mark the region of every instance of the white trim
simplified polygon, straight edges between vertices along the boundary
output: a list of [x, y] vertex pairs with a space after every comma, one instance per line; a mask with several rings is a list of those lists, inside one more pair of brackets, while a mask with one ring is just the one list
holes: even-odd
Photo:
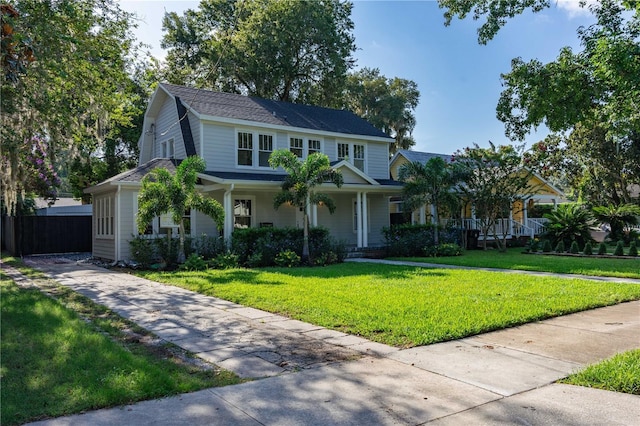
[[115, 260], [121, 260], [121, 246], [120, 248], [121, 240], [120, 230], [121, 226], [121, 210], [120, 206], [121, 204], [120, 199], [122, 192], [119, 186], [114, 197], [114, 206], [115, 210], [114, 215], [114, 230], [115, 256]]
[[344, 160], [340, 160], [340, 161], [331, 167], [336, 170], [342, 167], [346, 167], [347, 168], [372, 185], [377, 186], [381, 186], [380, 184], [368, 175], [356, 167], [348, 161]]
[[[250, 215], [248, 216], [250, 219], [249, 228], [254, 228], [256, 220], [256, 199], [255, 195], [243, 195], [239, 196], [230, 198], [233, 202], [232, 206], [235, 210], [235, 200], [246, 201], [250, 201]], [[236, 230], [235, 223], [235, 211], [232, 211], [233, 227]], [[238, 216], [241, 217], [248, 217], [246, 216]]]

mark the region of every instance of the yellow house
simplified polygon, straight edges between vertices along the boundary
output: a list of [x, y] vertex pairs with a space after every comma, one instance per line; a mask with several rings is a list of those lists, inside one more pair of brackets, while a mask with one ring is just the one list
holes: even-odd
[[[564, 193], [538, 175], [533, 174], [528, 185], [536, 190], [534, 195], [525, 195], [519, 200], [514, 203], [507, 217], [499, 219], [496, 225], [497, 234], [502, 236], [505, 232], [509, 237], [515, 238], [523, 236], [530, 237], [536, 236], [543, 232], [547, 219], [539, 217], [531, 217], [529, 213], [535, 204], [551, 204], [555, 205], [565, 200]], [[425, 165], [431, 158], [439, 157], [448, 162], [452, 161], [450, 155], [439, 154], [405, 150], [399, 150], [390, 161], [390, 176], [397, 181], [400, 168], [405, 164], [412, 162], [419, 162]], [[480, 222], [481, 218], [475, 216], [473, 206], [467, 203], [462, 209], [460, 219], [446, 218], [441, 220], [441, 224], [452, 224], [468, 229], [481, 229]], [[391, 223], [400, 223], [405, 219], [401, 212], [402, 201], [401, 197], [395, 197], [390, 200]], [[425, 206], [418, 211], [411, 213], [411, 223], [425, 224], [428, 217], [434, 217], [431, 213], [434, 206]], [[493, 236], [487, 236], [489, 240]]]

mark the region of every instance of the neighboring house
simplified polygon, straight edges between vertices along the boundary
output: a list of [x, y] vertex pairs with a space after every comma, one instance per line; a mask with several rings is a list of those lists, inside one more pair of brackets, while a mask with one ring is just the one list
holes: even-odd
[[[285, 177], [284, 170], [272, 170], [268, 164], [269, 155], [276, 149], [288, 149], [303, 159], [315, 151], [328, 155], [333, 167], [341, 172], [344, 178], [344, 186], [323, 185], [320, 190], [331, 195], [338, 207], [332, 216], [325, 207], [314, 206], [310, 213], [311, 225], [327, 227], [333, 236], [352, 247], [375, 247], [383, 244], [382, 228], [389, 225], [389, 199], [401, 194], [402, 185], [389, 178], [389, 149], [394, 140], [367, 122], [349, 111], [315, 107], [165, 84], [160, 84], [151, 99], [145, 115], [142, 134], [139, 141], [140, 155], [139, 167], [116, 176], [85, 190], [93, 196], [93, 254], [97, 257], [114, 260], [130, 259], [129, 241], [138, 233], [136, 227], [137, 198], [142, 179], [152, 168], [165, 167], [173, 171], [180, 160], [192, 155], [199, 155], [206, 161], [207, 171], [199, 176], [198, 190], [222, 203], [225, 213], [223, 235], [228, 238], [235, 228], [270, 226], [302, 226], [302, 212], [292, 206], [273, 207], [273, 200]], [[193, 236], [218, 234], [214, 222], [205, 215], [192, 211], [184, 213], [189, 219], [188, 232]], [[173, 224], [158, 217], [151, 225], [154, 234], [171, 231]]]
[[[498, 235], [505, 233], [510, 237], [518, 237], [522, 236], [533, 237], [542, 233], [547, 220], [543, 218], [528, 217], [535, 204], [551, 204], [555, 205], [564, 200], [564, 193], [536, 174], [532, 174], [529, 186], [537, 190], [534, 196], [523, 196], [522, 200], [517, 201], [512, 207], [508, 217], [500, 219], [497, 224]], [[432, 157], [441, 157], [447, 162], [451, 162], [451, 155], [438, 154], [404, 150], [399, 150], [390, 161], [390, 177], [397, 180], [400, 167], [409, 162], [419, 162], [425, 165]], [[460, 219], [441, 219], [445, 224], [450, 223], [468, 229], [480, 229], [479, 218], [475, 217], [472, 205], [467, 204], [461, 212]], [[393, 222], [399, 223], [403, 218], [401, 209], [402, 201], [401, 197], [393, 197], [391, 201], [390, 210]], [[428, 209], [424, 208], [412, 214], [412, 223], [426, 223], [426, 218], [433, 215], [427, 214]], [[489, 240], [493, 236], [487, 236]]]

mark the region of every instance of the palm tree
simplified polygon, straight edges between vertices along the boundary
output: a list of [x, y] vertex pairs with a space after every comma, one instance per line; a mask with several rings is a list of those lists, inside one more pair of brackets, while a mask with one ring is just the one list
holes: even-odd
[[155, 168], [142, 179], [142, 187], [138, 196], [138, 208], [137, 223], [138, 229], [142, 232], [153, 218], [163, 214], [170, 213], [174, 222], [179, 225], [179, 247], [178, 260], [181, 264], [185, 260], [184, 250], [185, 230], [183, 217], [186, 210], [194, 209], [209, 216], [216, 222], [218, 229], [222, 229], [224, 218], [224, 210], [220, 203], [213, 199], [205, 197], [195, 190], [195, 186], [198, 178], [197, 174], [205, 171], [206, 165], [202, 158], [195, 156], [191, 156], [182, 161], [177, 168], [174, 176], [165, 168]]
[[434, 207], [434, 244], [438, 245], [439, 241], [438, 228], [439, 221], [438, 212], [439, 208], [445, 205], [451, 205], [456, 201], [456, 197], [452, 190], [453, 186], [459, 181], [457, 174], [453, 168], [449, 167], [441, 157], [433, 157], [424, 164], [420, 162], [413, 162], [402, 165], [399, 171], [399, 180], [405, 183], [403, 190], [404, 205], [405, 211], [413, 211], [425, 205], [429, 204]]
[[282, 204], [288, 203], [299, 208], [303, 211], [303, 242], [302, 261], [307, 262], [309, 257], [308, 228], [308, 222], [309, 206], [313, 204], [321, 204], [326, 205], [332, 215], [336, 208], [335, 203], [328, 195], [314, 191], [315, 187], [327, 182], [333, 183], [339, 188], [343, 183], [343, 178], [340, 172], [331, 168], [328, 157], [321, 153], [313, 153], [304, 160], [300, 160], [295, 154], [286, 149], [281, 149], [273, 152], [269, 159], [270, 166], [275, 169], [281, 167], [288, 173], [282, 185], [282, 190], [274, 197], [274, 208], [278, 209]]
[[560, 204], [557, 209], [543, 216], [549, 220], [544, 236], [551, 240], [552, 245], [556, 245], [559, 241], [563, 241], [565, 247], [569, 247], [575, 240], [581, 248], [588, 242], [593, 242], [590, 232], [591, 227], [593, 223], [593, 216], [591, 212], [578, 203]]
[[629, 233], [625, 232], [625, 228], [639, 223], [640, 210], [640, 206], [629, 204], [624, 204], [617, 206], [612, 205], [604, 206], [597, 206], [592, 209], [597, 220], [609, 224], [610, 228], [609, 234], [607, 236], [609, 240], [614, 241], [622, 240], [629, 243]]

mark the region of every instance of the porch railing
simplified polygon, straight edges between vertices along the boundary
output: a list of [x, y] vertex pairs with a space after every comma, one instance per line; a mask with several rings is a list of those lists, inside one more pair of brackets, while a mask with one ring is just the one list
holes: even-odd
[[[529, 218], [526, 225], [520, 222], [506, 218], [495, 220], [495, 234], [499, 237], [506, 235], [514, 237], [526, 236], [532, 238], [544, 232], [547, 219], [541, 218]], [[464, 219], [460, 220], [454, 219], [445, 219], [440, 222], [445, 225], [460, 227], [464, 229], [477, 229], [482, 231], [482, 221], [479, 219]], [[493, 232], [491, 228], [488, 237], [493, 237]], [[481, 237], [485, 236], [481, 232]]]

